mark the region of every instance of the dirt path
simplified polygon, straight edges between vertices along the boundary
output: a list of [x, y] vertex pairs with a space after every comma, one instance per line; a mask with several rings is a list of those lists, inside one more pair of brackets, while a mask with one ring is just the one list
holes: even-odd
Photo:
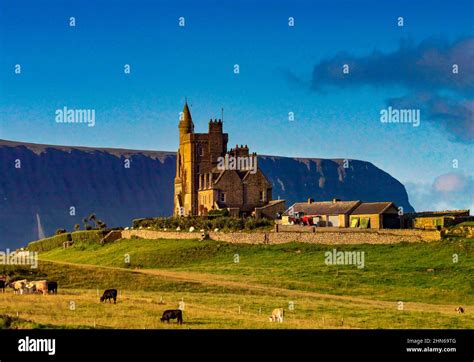
[[[186, 282], [191, 282], [209, 285], [249, 290], [266, 294], [293, 297], [300, 297], [326, 299], [331, 301], [346, 302], [367, 307], [386, 309], [392, 309], [397, 307], [397, 301], [382, 301], [363, 297], [345, 296], [308, 291], [299, 291], [253, 283], [230, 280], [227, 276], [205, 273], [174, 271], [159, 269], [137, 269], [133, 270], [117, 267], [92, 265], [58, 261], [43, 260], [50, 263], [65, 265], [88, 269], [94, 269], [115, 270], [125, 272], [144, 274], [177, 281]], [[457, 305], [438, 304], [434, 304], [415, 302], [404, 302], [403, 310], [408, 311], [435, 312], [448, 314], [452, 315]], [[472, 310], [474, 306], [463, 306], [466, 308]]]

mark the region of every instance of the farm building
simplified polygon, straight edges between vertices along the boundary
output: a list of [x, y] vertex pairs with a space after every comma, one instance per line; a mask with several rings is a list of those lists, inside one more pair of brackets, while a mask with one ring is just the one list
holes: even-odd
[[366, 229], [397, 228], [401, 227], [399, 214], [397, 208], [393, 202], [377, 202], [343, 201], [335, 198], [331, 201], [315, 202], [310, 198], [308, 202], [296, 203], [289, 208], [282, 216], [282, 225], [295, 224], [312, 225], [322, 227], [334, 227], [349, 228], [347, 227]]
[[458, 224], [462, 222], [472, 220], [474, 217], [470, 216], [470, 210], [446, 210], [444, 211], [434, 211], [422, 212], [410, 214], [408, 216], [412, 221], [412, 227], [418, 229], [440, 229]]
[[291, 224], [295, 217], [299, 219], [303, 217], [306, 222], [312, 225], [326, 227], [349, 227], [349, 215], [360, 203], [360, 201], [342, 201], [338, 199], [333, 199], [332, 201], [314, 202], [313, 199], [309, 199], [308, 202], [295, 203], [282, 215], [282, 224]]
[[351, 212], [350, 219], [350, 227], [378, 229], [387, 228], [401, 228], [399, 213], [397, 208], [393, 202], [363, 202], [358, 205], [356, 209]]

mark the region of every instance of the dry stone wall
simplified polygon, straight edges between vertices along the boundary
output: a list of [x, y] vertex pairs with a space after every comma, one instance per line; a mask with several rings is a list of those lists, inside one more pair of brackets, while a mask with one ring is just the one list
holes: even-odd
[[[389, 244], [403, 242], [427, 242], [441, 239], [439, 231], [411, 230], [388, 230], [366, 231], [340, 231], [327, 230], [321, 231], [319, 230], [315, 232], [241, 232], [209, 232], [210, 239], [232, 243], [267, 244], [278, 244], [292, 242], [300, 242], [326, 244]], [[122, 231], [122, 238], [130, 238], [133, 236], [148, 239], [200, 239], [201, 233], [195, 232], [158, 231], [149, 230], [126, 230]]]

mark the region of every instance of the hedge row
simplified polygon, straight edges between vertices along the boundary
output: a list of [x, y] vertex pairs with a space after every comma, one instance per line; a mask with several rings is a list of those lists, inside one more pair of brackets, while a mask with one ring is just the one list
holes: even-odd
[[226, 231], [252, 230], [260, 228], [268, 228], [273, 226], [273, 221], [266, 219], [228, 217], [204, 218], [206, 217], [170, 217], [168, 218], [156, 218], [134, 219], [133, 222], [133, 227], [137, 228], [141, 227], [146, 228], [150, 227], [151, 228], [157, 230], [165, 229], [174, 230], [180, 227], [183, 231], [193, 227], [197, 230], [203, 229], [209, 231], [218, 228], [219, 230]]
[[88, 231], [78, 231], [70, 233], [65, 233], [48, 238], [43, 239], [29, 243], [27, 248], [29, 251], [33, 251], [42, 252], [51, 250], [63, 246], [63, 243], [67, 241], [68, 234], [70, 234], [75, 245], [99, 243], [102, 238], [108, 232], [103, 230], [92, 230]]

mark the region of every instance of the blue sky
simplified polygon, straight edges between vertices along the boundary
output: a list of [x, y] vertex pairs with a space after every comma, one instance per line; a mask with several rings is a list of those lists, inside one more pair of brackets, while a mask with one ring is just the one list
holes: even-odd
[[[230, 134], [230, 144], [245, 143], [257, 153], [288, 156], [359, 159], [372, 162], [406, 184], [412, 204], [418, 209], [474, 207], [474, 129], [472, 115], [474, 101], [474, 1], [277, 1], [77, 1], [20, 1], [0, 0], [0, 138], [26, 142], [158, 150], [177, 150], [177, 117], [187, 95], [197, 131], [205, 131], [209, 118], [219, 118], [224, 107], [224, 130]], [[390, 105], [421, 109], [421, 123], [418, 128], [408, 124], [382, 124], [379, 112]], [[64, 107], [96, 109], [96, 126], [55, 123], [55, 110]], [[345, 61], [351, 65], [350, 76], [343, 78], [337, 73]], [[460, 73], [453, 77], [450, 66], [455, 60], [460, 66]], [[69, 17], [76, 17], [76, 27], [69, 27]], [[178, 17], [185, 17], [185, 27], [178, 27]], [[288, 27], [288, 17], [295, 17], [295, 27]], [[131, 64], [131, 74], [124, 74], [124, 64]], [[404, 27], [397, 26], [398, 16], [404, 17]], [[21, 75], [14, 72], [15, 64], [21, 64]], [[234, 64], [240, 64], [240, 74], [234, 74]], [[288, 121], [288, 112], [294, 112], [295, 121]], [[454, 158], [458, 160], [458, 169], [452, 168]]]

